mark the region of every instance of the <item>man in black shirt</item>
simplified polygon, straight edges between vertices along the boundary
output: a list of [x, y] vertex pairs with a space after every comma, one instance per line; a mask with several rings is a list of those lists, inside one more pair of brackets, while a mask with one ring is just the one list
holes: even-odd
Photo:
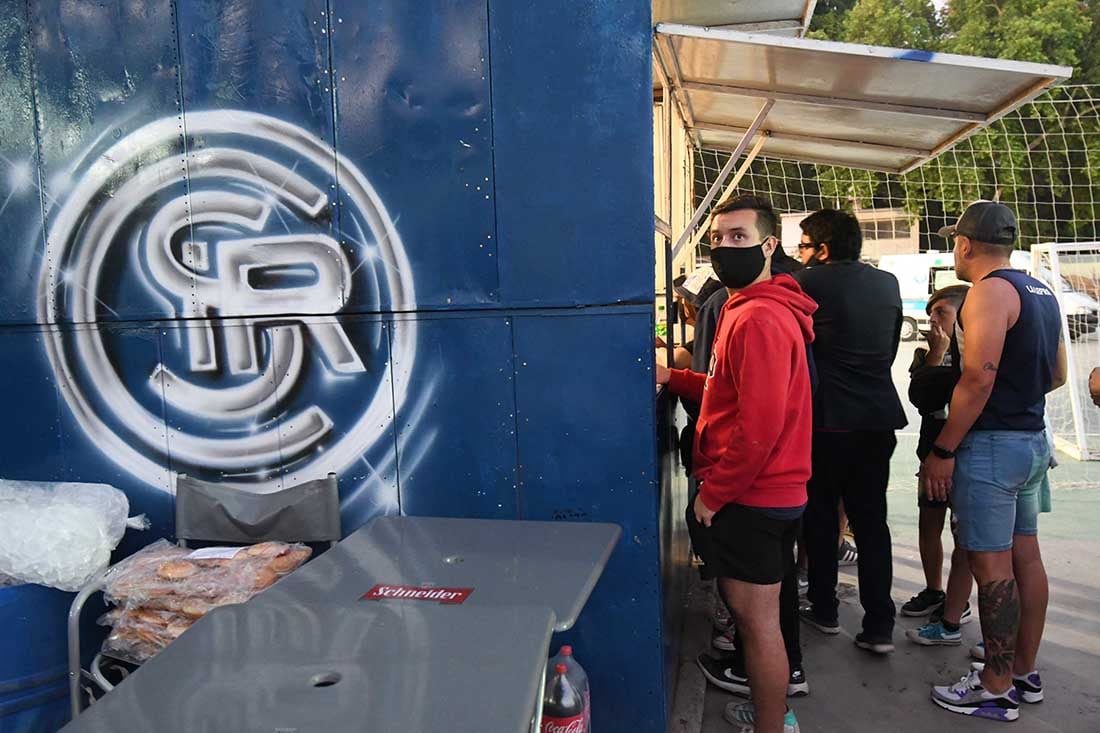
[[839, 633], [837, 595], [838, 502], [842, 499], [859, 549], [858, 570], [860, 600], [864, 611], [863, 630], [855, 639], [861, 649], [883, 654], [893, 651], [892, 635], [896, 611], [891, 595], [892, 555], [886, 497], [890, 461], [897, 442], [894, 433], [908, 422], [892, 381], [891, 368], [899, 347], [902, 312], [899, 284], [894, 276], [859, 261], [863, 240], [857, 219], [847, 213], [826, 208], [802, 220], [802, 248], [812, 248], [814, 265], [794, 274], [797, 281], [820, 306], [814, 317], [815, 340], [812, 347], [819, 380], [814, 399], [813, 477], [809, 483], [804, 529], [809, 561], [809, 607], [803, 611], [803, 620], [826, 634]]

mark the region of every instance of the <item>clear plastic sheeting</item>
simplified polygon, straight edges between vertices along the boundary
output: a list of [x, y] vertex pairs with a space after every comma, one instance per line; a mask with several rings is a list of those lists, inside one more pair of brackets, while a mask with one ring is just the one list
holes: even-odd
[[0, 479], [0, 574], [20, 583], [35, 583], [67, 591], [76, 591], [108, 567], [111, 553], [121, 539], [128, 525], [128, 500], [124, 493], [108, 485], [81, 483], [12, 481]]

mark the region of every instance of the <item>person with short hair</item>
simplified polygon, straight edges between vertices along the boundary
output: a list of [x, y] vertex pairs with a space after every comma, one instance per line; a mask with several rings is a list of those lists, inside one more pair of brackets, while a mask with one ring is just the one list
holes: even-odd
[[900, 343], [902, 308], [899, 285], [894, 276], [860, 261], [862, 236], [857, 218], [843, 211], [823, 209], [803, 219], [800, 251], [810, 266], [794, 275], [806, 293], [815, 300], [813, 351], [819, 383], [813, 399], [813, 475], [809, 483], [804, 532], [809, 563], [807, 605], [801, 612], [802, 620], [826, 634], [839, 634], [837, 586], [838, 572], [838, 505], [842, 499], [859, 550], [857, 561], [860, 601], [864, 610], [863, 629], [854, 639], [859, 648], [881, 654], [891, 653], [896, 610], [892, 597], [892, 553], [886, 497], [891, 458], [896, 446], [895, 430], [907, 425], [905, 414], [893, 383], [891, 368]]
[[[789, 275], [771, 276], [771, 259], [778, 246], [778, 220], [769, 202], [755, 197], [738, 197], [716, 206], [710, 226], [712, 264], [717, 276], [731, 294], [721, 313], [707, 375], [656, 366], [657, 383], [667, 383], [672, 393], [701, 402], [694, 452], [694, 474], [700, 489], [689, 515], [703, 541], [694, 545], [717, 577], [720, 591], [734, 618], [743, 647], [745, 680], [753, 701], [726, 707], [725, 718], [742, 729], [762, 733], [798, 733], [797, 720], [786, 704], [790, 674], [780, 618], [789, 607], [796, 627], [797, 587], [793, 549], [810, 479], [811, 383], [805, 346], [813, 340], [812, 314], [816, 306]], [[780, 597], [793, 594], [793, 604]]]
[[[918, 481], [918, 543], [926, 584], [924, 589], [902, 606], [901, 614], [912, 617], [930, 617], [927, 624], [906, 631], [906, 636], [915, 643], [925, 646], [956, 646], [962, 643], [961, 624], [973, 619], [969, 601], [972, 584], [967, 556], [956, 540], [946, 594], [942, 582], [943, 558], [942, 532], [950, 502], [931, 500]], [[961, 356], [957, 335], [957, 315], [964, 302], [969, 285], [956, 285], [937, 290], [929, 299], [925, 309], [930, 318], [929, 348], [916, 350], [910, 372], [909, 398], [922, 417], [916, 454], [920, 462], [926, 458], [946, 421], [948, 402], [961, 373]]]
[[958, 523], [959, 544], [967, 551], [970, 568], [977, 583], [985, 662], [955, 684], [932, 687], [932, 699], [937, 705], [956, 713], [1006, 721], [1019, 718], [1019, 701], [1033, 703], [1043, 700], [1042, 684], [1035, 663], [1045, 621], [1049, 589], [1037, 538], [1040, 495], [1051, 458], [1044, 420], [1046, 394], [1066, 380], [1066, 358], [1057, 298], [1047, 285], [1009, 265], [1018, 230], [1014, 213], [1001, 203], [981, 201], [968, 206], [956, 224], [939, 230], [941, 235], [953, 239], [956, 275], [972, 285], [959, 316], [965, 334], [962, 373], [952, 395], [947, 421], [921, 466], [921, 478], [931, 499], [944, 500], [950, 495]]

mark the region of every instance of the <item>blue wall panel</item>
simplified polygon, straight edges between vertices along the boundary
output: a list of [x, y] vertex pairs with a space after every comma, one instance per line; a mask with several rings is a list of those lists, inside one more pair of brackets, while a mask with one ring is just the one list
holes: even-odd
[[515, 411], [512, 348], [512, 319], [504, 315], [463, 317], [432, 317], [399, 320], [395, 325], [395, 334], [415, 327], [418, 346], [415, 360], [418, 368], [408, 373], [409, 360], [394, 357], [395, 393], [407, 395], [405, 406], [397, 413], [402, 511], [411, 515], [502, 518], [517, 519]]
[[524, 519], [544, 520], [608, 521], [622, 525], [624, 535], [579, 622], [562, 640], [574, 642], [578, 659], [600, 658], [591, 668], [595, 728], [628, 731], [665, 731], [664, 714], [657, 478], [651, 341], [652, 315], [648, 308], [593, 315], [517, 316], [515, 331], [516, 382], [521, 492]]
[[47, 334], [37, 329], [0, 330], [0, 374], [6, 375], [0, 383], [0, 402], [4, 407], [5, 422], [18, 428], [5, 431], [2, 477], [29, 480], [60, 480], [71, 468], [66, 458], [60, 428], [62, 404], [54, 379], [45, 358]]
[[38, 170], [31, 70], [32, 66], [26, 3], [0, 3], [0, 88], [3, 94], [0, 106], [0, 233], [0, 258], [5, 268], [5, 285], [0, 291], [0, 323], [17, 322], [28, 323], [36, 321], [35, 287], [43, 250], [42, 229], [42, 204], [38, 188]]
[[0, 403], [12, 420], [3, 437], [0, 477], [106, 482], [127, 492], [134, 511], [150, 514], [152, 531], [127, 533], [122, 554], [172, 532], [172, 489], [179, 472], [266, 492], [337, 471], [346, 533], [389, 513], [616, 522], [625, 534], [578, 625], [568, 636], [592, 674], [598, 730], [656, 731], [664, 728], [658, 513], [652, 377], [652, 201], [649, 3], [617, 0], [539, 5], [493, 0], [114, 0], [31, 0], [0, 3], [0, 265], [10, 277], [0, 300]]
[[[189, 199], [188, 238], [202, 243], [205, 266], [193, 268], [193, 288], [189, 293], [181, 280], [169, 297], [181, 306], [184, 317], [227, 317], [280, 312], [332, 313], [345, 307], [362, 254], [342, 246], [335, 207], [337, 182], [326, 0], [197, 0], [177, 5]], [[250, 290], [234, 264], [242, 261], [266, 266], [253, 269]], [[316, 270], [298, 277], [288, 274], [296, 268]]]
[[[125, 388], [143, 384], [159, 357], [158, 330], [151, 324], [112, 324], [99, 326], [69, 325], [48, 328], [41, 333], [40, 353], [22, 352], [23, 365], [9, 372], [17, 379], [21, 369], [48, 377], [60, 408], [56, 416], [58, 451], [37, 469], [17, 476], [4, 470], [0, 477], [103, 483], [122, 489], [129, 498], [131, 515], [146, 514], [153, 524], [148, 532], [128, 531], [118, 552], [122, 556], [172, 532], [171, 478], [168, 462], [150, 457], [159, 445], [163, 454], [165, 431], [163, 401], [154, 391], [145, 396], [140, 388]], [[45, 354], [88, 353], [102, 342], [107, 359], [101, 363], [86, 360], [84, 369], [54, 369]], [[49, 415], [52, 408], [44, 401], [33, 414]], [[124, 390], [131, 396], [125, 403], [111, 395]], [[20, 398], [6, 390], [5, 405]], [[33, 433], [30, 419], [20, 432]], [[40, 452], [29, 444], [20, 448], [32, 453]]]
[[[29, 4], [33, 31], [34, 95], [38, 119], [41, 162], [39, 173], [46, 212], [47, 250], [38, 265], [50, 282], [39, 286], [49, 305], [44, 319], [51, 322], [112, 321], [175, 315], [163, 311], [146, 293], [149, 283], [133, 254], [140, 245], [148, 214], [185, 190], [182, 168], [175, 29], [170, 3], [88, 3], [81, 0], [32, 0]], [[159, 120], [163, 122], [158, 131], [145, 127]]]
[[[392, 364], [398, 353], [405, 353], [416, 345], [414, 341], [394, 336], [394, 327], [388, 316], [340, 316], [338, 323], [354, 345], [362, 366], [362, 372], [339, 374], [315, 361], [314, 378], [307, 377], [299, 394], [310, 404], [322, 407], [334, 422], [316, 466], [332, 466], [340, 477], [344, 530], [349, 533], [374, 516], [399, 513], [398, 481], [399, 477], [395, 433]], [[287, 482], [296, 483], [319, 471], [300, 461], [288, 463], [291, 470], [286, 477]]]
[[[340, 154], [355, 162], [396, 224], [397, 241], [394, 266], [411, 270], [416, 285], [399, 293], [383, 291], [381, 301], [352, 294], [352, 310], [447, 308], [491, 304], [498, 300], [498, 265], [494, 212], [491, 122], [489, 94], [487, 8], [484, 0], [441, 0], [434, 2], [332, 0], [332, 41], [337, 100], [337, 144]], [[349, 181], [341, 180], [341, 221], [343, 233], [371, 245], [381, 232], [357, 233], [347, 220]]]
[[554, 305], [652, 302], [654, 288], [651, 57], [650, 3], [613, 0], [562, 4], [559, 10], [511, 0], [490, 0], [495, 167], [502, 268], [502, 301], [509, 305]]

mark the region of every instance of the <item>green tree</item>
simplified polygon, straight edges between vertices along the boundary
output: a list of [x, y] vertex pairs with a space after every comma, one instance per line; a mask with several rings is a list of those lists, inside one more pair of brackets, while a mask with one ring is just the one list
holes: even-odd
[[942, 34], [939, 16], [931, 0], [859, 0], [843, 19], [840, 39], [851, 42], [900, 48], [911, 48], [925, 50], [937, 50]]
[[841, 40], [843, 35], [843, 23], [848, 13], [858, 0], [819, 0], [816, 6], [814, 14], [811, 20], [808, 36], [820, 40]]
[[1079, 64], [1087, 41], [1091, 38], [1092, 22], [1088, 6], [1079, 0], [951, 0], [943, 13], [948, 36], [944, 39], [943, 50], [955, 53], [1074, 66]]
[[[915, 217], [957, 215], [965, 202], [980, 198], [999, 198], [1017, 209], [1026, 241], [1100, 238], [1100, 105], [1091, 89], [1054, 89], [1045, 96], [1056, 104], [1027, 105], [906, 176], [888, 176], [856, 170], [758, 160], [746, 184], [772, 196], [782, 208], [790, 209], [858, 205], [864, 207], [902, 206]], [[1074, 66], [1073, 84], [1100, 84], [1100, 0], [951, 0], [939, 15], [926, 0], [821, 0], [809, 35], [820, 39], [930, 50]]]
[[[1023, 232], [1031, 240], [1073, 236], [1095, 236], [1100, 210], [1092, 195], [1081, 196], [1081, 180], [1100, 182], [1100, 151], [1088, 151], [1087, 138], [1096, 139], [1100, 131], [1096, 105], [1076, 100], [1071, 90], [1057, 90], [1051, 93], [1067, 104], [1030, 106], [1019, 116], [1008, 117], [967, 140], [941, 158], [905, 176], [860, 177], [842, 169], [819, 169], [816, 181], [822, 197], [869, 206], [877, 199], [901, 200], [915, 217], [927, 214], [929, 202], [953, 202], [946, 214], [967, 200], [996, 197], [1015, 206], [1022, 220], [1034, 222], [1038, 231]], [[841, 18], [839, 41], [922, 48], [962, 54], [1075, 66], [1075, 81], [1100, 81], [1100, 40], [1095, 22], [1100, 21], [1100, 0], [951, 0], [940, 18], [925, 0], [860, 0]], [[1068, 232], [1058, 221], [1071, 223]]]

